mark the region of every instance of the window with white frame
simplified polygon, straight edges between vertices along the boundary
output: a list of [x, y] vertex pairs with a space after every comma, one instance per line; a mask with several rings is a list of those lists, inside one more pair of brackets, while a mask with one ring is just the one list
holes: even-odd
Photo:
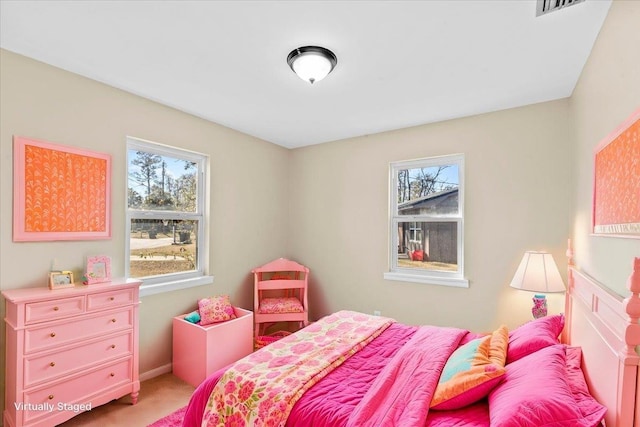
[[390, 164], [390, 269], [383, 275], [386, 279], [462, 287], [468, 287], [468, 282], [464, 277], [463, 263], [464, 175], [464, 155], [453, 155], [398, 162]]
[[205, 276], [204, 255], [207, 251], [205, 204], [206, 170], [208, 159], [206, 155], [129, 137], [127, 137], [127, 225], [126, 239], [127, 245], [125, 266], [127, 277], [144, 279], [140, 294], [149, 294], [210, 283], [213, 278]]

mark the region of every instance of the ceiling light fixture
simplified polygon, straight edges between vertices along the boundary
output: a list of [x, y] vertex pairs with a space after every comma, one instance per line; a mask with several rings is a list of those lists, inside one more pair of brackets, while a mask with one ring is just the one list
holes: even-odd
[[316, 46], [305, 46], [292, 50], [287, 57], [287, 63], [291, 68], [301, 79], [309, 82], [312, 84], [325, 78], [334, 68], [337, 63], [337, 59], [334, 53], [325, 48]]

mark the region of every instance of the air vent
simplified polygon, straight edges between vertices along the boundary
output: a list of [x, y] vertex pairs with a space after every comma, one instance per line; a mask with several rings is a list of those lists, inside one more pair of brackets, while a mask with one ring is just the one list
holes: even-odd
[[537, 0], [536, 11], [536, 16], [541, 16], [558, 10], [565, 7], [574, 5], [586, 1], [584, 0]]

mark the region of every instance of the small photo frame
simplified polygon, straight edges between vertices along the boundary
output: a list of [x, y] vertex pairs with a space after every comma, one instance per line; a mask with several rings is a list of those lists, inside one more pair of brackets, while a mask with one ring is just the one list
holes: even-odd
[[101, 256], [93, 256], [87, 257], [85, 275], [82, 282], [87, 285], [109, 282], [111, 281], [111, 257], [99, 255]]
[[73, 273], [70, 271], [53, 271], [49, 273], [49, 288], [53, 290], [73, 287], [74, 285]]

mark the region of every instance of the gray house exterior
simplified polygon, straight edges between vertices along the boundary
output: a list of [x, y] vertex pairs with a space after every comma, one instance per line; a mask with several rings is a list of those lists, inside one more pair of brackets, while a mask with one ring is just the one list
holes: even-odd
[[[398, 231], [399, 235], [399, 254], [407, 254], [410, 258], [410, 253], [416, 250], [424, 250], [423, 261], [439, 262], [453, 264], [457, 264], [457, 224], [450, 222], [418, 222], [416, 223], [400, 223]], [[459, 205], [458, 195], [460, 191], [456, 188], [435, 193], [399, 204], [398, 209], [399, 215], [448, 215], [457, 213]]]

